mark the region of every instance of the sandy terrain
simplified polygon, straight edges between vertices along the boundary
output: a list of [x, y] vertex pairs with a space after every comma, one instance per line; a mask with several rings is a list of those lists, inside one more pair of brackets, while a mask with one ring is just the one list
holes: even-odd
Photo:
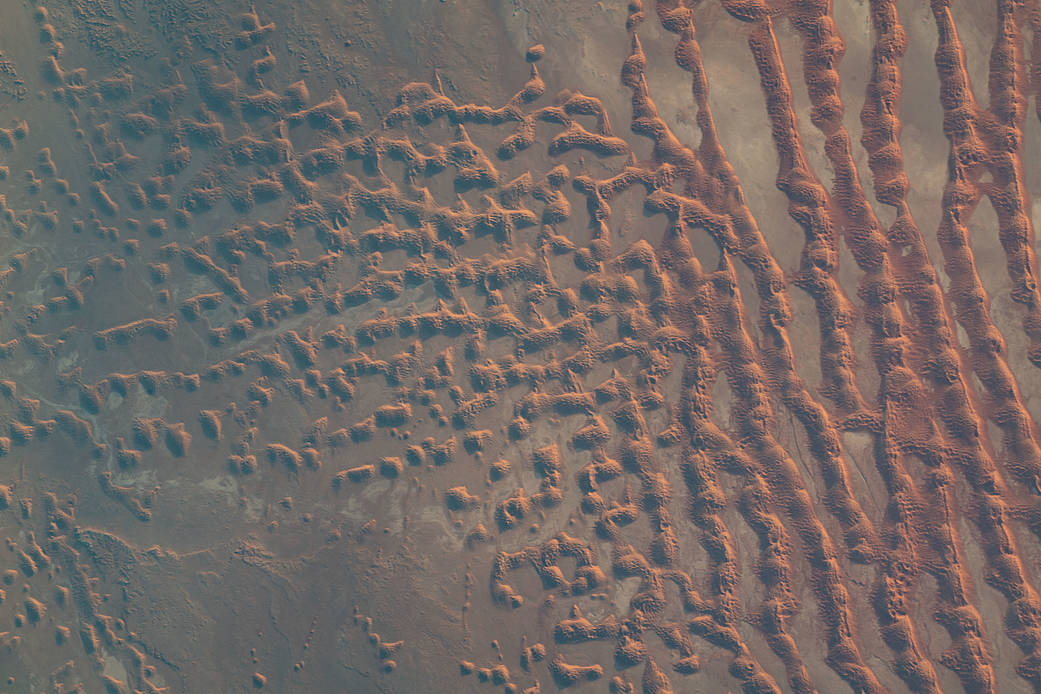
[[1032, 191], [1041, 189], [1041, 0], [581, 0], [256, 0], [0, 0], [0, 691], [7, 692], [667, 692], [1041, 692], [1041, 307]]

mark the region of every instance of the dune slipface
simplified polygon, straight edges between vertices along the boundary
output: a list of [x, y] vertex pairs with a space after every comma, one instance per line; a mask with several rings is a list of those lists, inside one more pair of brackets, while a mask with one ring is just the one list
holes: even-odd
[[0, 692], [554, 692], [1041, 692], [1041, 296], [1034, 225], [1041, 179], [1041, 4], [1036, 0], [749, 0], [466, 3], [405, 1], [59, 0], [0, 8]]

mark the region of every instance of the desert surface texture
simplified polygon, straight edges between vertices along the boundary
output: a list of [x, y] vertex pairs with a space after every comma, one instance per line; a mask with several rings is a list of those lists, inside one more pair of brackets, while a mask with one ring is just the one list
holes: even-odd
[[12, 694], [437, 693], [574, 694], [1027, 694], [1041, 692], [1041, 299], [1037, 238], [1041, 217], [1041, 0], [0, 0], [0, 691]]

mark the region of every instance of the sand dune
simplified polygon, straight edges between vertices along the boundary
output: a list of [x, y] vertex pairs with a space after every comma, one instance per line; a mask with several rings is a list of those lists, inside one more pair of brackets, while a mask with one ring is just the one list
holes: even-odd
[[8, 3], [0, 21], [0, 528], [0, 690], [15, 692], [455, 691], [764, 692], [1041, 692], [1041, 387], [1041, 299], [1033, 224], [1039, 167], [1039, 2], [736, 0], [572, 3], [268, 2], [59, 0], [39, 8]]

